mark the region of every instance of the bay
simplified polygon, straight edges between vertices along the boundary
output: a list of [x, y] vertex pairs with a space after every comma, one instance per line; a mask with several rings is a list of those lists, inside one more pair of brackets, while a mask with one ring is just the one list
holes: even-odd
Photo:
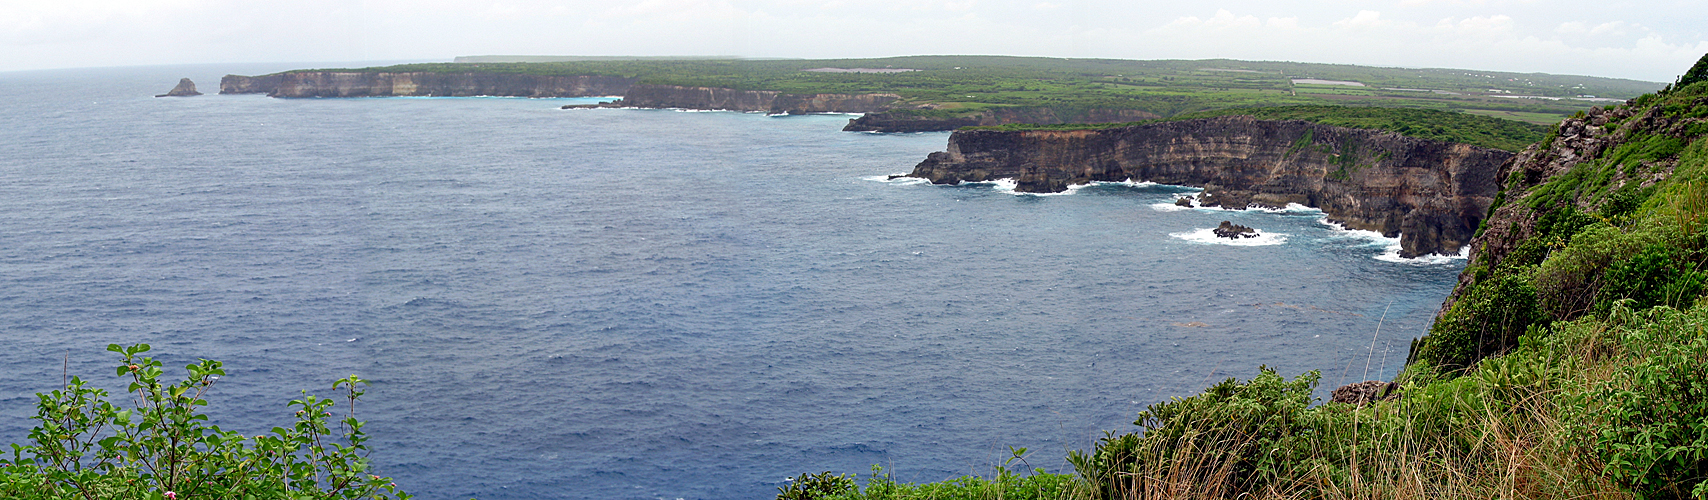
[[[793, 116], [661, 110], [558, 110], [568, 100], [491, 98], [279, 99], [211, 94], [220, 73], [256, 74], [296, 67], [196, 66], [0, 73], [0, 311], [0, 442], [23, 442], [37, 391], [53, 389], [68, 372], [118, 390], [106, 344], [150, 343], [170, 367], [203, 358], [224, 361], [232, 373], [217, 384], [210, 414], [222, 426], [253, 434], [291, 421], [285, 401], [354, 373], [374, 383], [356, 410], [373, 435], [375, 468], [421, 498], [770, 498], [785, 478], [805, 472], [861, 473], [878, 463], [906, 482], [989, 473], [1014, 446], [1033, 449], [1028, 463], [1053, 471], [1071, 471], [1062, 458], [1110, 430], [1127, 431], [1143, 406], [1194, 392], [1225, 377], [1249, 378], [1264, 364], [1290, 375], [1321, 369], [1324, 386], [1391, 376], [1454, 282], [1462, 259], [1382, 260], [1394, 241], [1328, 226], [1314, 210], [1261, 211], [1177, 210], [1168, 202], [1189, 188], [1132, 183], [1094, 185], [1060, 196], [1017, 195], [996, 184], [938, 186], [887, 178], [943, 147], [948, 135], [840, 133], [848, 116]], [[1194, 237], [1225, 219], [1270, 233], [1263, 245], [1234, 246]], [[185, 75], [210, 96], [154, 99]]]

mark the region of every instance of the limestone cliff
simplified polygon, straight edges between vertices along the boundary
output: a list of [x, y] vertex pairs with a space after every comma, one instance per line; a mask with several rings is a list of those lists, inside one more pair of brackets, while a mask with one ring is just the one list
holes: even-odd
[[892, 132], [916, 132], [947, 131], [969, 126], [990, 126], [1019, 123], [1032, 124], [1093, 123], [1123, 123], [1157, 119], [1162, 117], [1147, 111], [1132, 109], [1094, 109], [1075, 114], [1065, 113], [1048, 107], [997, 107], [966, 115], [947, 115], [914, 109], [891, 110], [867, 115], [851, 120], [843, 131]]
[[569, 76], [496, 73], [448, 73], [414, 72], [399, 73], [367, 72], [306, 71], [249, 77], [229, 74], [221, 80], [221, 94], [266, 93], [270, 96], [295, 98], [316, 97], [451, 96], [571, 97], [622, 95], [633, 85], [635, 79], [612, 76]]
[[792, 94], [774, 91], [753, 91], [722, 88], [638, 84], [629, 89], [622, 100], [599, 106], [606, 107], [669, 108], [763, 112], [778, 114], [837, 113], [867, 113], [882, 110], [901, 97], [893, 94]]
[[1455, 254], [1470, 241], [1498, 189], [1495, 172], [1513, 153], [1473, 146], [1422, 140], [1379, 131], [1336, 127], [1301, 121], [1261, 121], [1243, 115], [1102, 129], [1022, 131], [960, 130], [951, 135], [947, 151], [933, 153], [908, 175], [940, 184], [1015, 178], [1021, 192], [1058, 192], [1073, 184], [1130, 179], [1204, 187], [1203, 204], [1239, 209], [1251, 206], [1283, 206], [1291, 202], [1321, 209], [1332, 219], [1351, 228], [1377, 231], [1402, 240], [1402, 255]]
[[223, 76], [220, 83], [220, 94], [267, 94], [272, 92], [278, 85], [283, 76], [283, 73], [257, 76], [246, 76], [230, 74]]

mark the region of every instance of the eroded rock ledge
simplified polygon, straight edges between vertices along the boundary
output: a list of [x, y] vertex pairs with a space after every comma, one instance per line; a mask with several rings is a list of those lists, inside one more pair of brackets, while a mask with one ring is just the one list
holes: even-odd
[[1074, 184], [1132, 179], [1205, 188], [1202, 205], [1241, 209], [1253, 206], [1281, 207], [1293, 202], [1323, 210], [1331, 219], [1348, 227], [1401, 237], [1403, 257], [1431, 254], [1457, 254], [1470, 240], [1498, 190], [1496, 172], [1513, 153], [1468, 145], [1422, 140], [1380, 131], [1335, 127], [1300, 121], [1261, 121], [1242, 115], [1092, 130], [993, 131], [963, 130], [952, 133], [946, 151], [931, 154], [908, 175], [940, 184], [1013, 178], [1020, 192], [1059, 192]]

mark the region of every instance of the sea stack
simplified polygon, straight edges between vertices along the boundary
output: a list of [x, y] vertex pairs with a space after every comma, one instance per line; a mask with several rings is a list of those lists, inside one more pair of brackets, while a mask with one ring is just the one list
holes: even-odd
[[196, 90], [195, 84], [188, 78], [182, 78], [178, 84], [166, 94], [157, 95], [154, 97], [178, 97], [197, 96], [202, 94]]

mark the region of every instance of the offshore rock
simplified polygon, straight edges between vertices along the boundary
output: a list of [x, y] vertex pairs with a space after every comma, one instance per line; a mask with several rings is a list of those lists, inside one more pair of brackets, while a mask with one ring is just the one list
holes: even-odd
[[197, 96], [202, 94], [196, 90], [195, 84], [188, 78], [182, 78], [178, 84], [167, 93], [154, 96], [157, 97], [174, 97]]
[[969, 126], [992, 126], [1018, 123], [1037, 124], [1092, 123], [1123, 123], [1159, 119], [1160, 115], [1146, 111], [1134, 109], [1093, 109], [1077, 114], [1069, 114], [1049, 108], [1039, 107], [997, 107], [972, 114], [955, 116], [944, 116], [907, 109], [871, 113], [852, 120], [845, 126], [844, 131], [897, 133], [902, 132], [918, 132], [947, 131]]
[[1263, 121], [1242, 115], [1098, 129], [1017, 131], [959, 130], [950, 135], [947, 151], [932, 153], [909, 174], [939, 184], [1015, 178], [1018, 192], [1063, 192], [1067, 186], [1091, 182], [1135, 180], [1204, 187], [1199, 205], [1225, 208], [1282, 207], [1292, 203], [1318, 208], [1343, 226], [1401, 237], [1401, 255], [1408, 258], [1427, 254], [1455, 254], [1470, 241], [1498, 190], [1496, 171], [1513, 153], [1468, 145], [1424, 140], [1381, 131], [1328, 126], [1301, 121]]
[[1360, 383], [1347, 384], [1332, 391], [1332, 402], [1352, 404], [1361, 406], [1379, 401], [1398, 399], [1398, 384], [1392, 382], [1370, 381], [1358, 382]]
[[901, 98], [894, 94], [792, 94], [773, 91], [736, 90], [727, 88], [640, 84], [629, 89], [621, 100], [597, 105], [565, 106], [565, 109], [592, 107], [675, 108], [683, 109], [764, 112], [771, 114], [851, 113], [868, 113], [881, 110]]
[[1218, 227], [1212, 230], [1213, 234], [1218, 237], [1231, 239], [1250, 238], [1259, 236], [1259, 233], [1253, 228], [1241, 225], [1233, 224], [1229, 221], [1221, 221]]
[[251, 77], [238, 75], [226, 75], [221, 81], [221, 94], [265, 93], [273, 97], [299, 98], [320, 97], [451, 96], [557, 97], [583, 97], [620, 95], [629, 90], [636, 79], [616, 76], [571, 76], [492, 73], [371, 72], [304, 71]]

